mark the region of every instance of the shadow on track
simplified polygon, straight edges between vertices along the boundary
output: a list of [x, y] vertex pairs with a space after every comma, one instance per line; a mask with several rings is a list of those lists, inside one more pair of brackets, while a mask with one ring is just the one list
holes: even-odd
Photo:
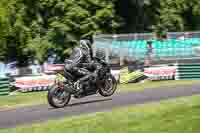
[[109, 101], [113, 99], [111, 98], [107, 98], [109, 99], [104, 99], [94, 100], [81, 102], [69, 104], [68, 106], [73, 107], [73, 106], [77, 106], [87, 104], [100, 102]]
[[[65, 108], [69, 107], [71, 107], [83, 105], [94, 103], [96, 103], [108, 101], [112, 100], [112, 98], [109, 98], [105, 99], [101, 99], [95, 100], [91, 100], [80, 102], [72, 103], [66, 106]], [[55, 108], [51, 107], [48, 109], [53, 110], [57, 108]], [[64, 108], [60, 108], [63, 109], [64, 109]]]

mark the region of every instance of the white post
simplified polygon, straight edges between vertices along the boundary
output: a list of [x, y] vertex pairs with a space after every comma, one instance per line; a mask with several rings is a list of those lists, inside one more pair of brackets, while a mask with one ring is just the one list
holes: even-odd
[[120, 50], [121, 48], [120, 53], [120, 66], [124, 65], [124, 55], [125, 49], [121, 47]]
[[92, 46], [93, 54], [94, 58], [96, 56], [97, 52], [96, 39], [96, 35], [93, 36], [94, 41]]
[[96, 43], [94, 43], [92, 47], [93, 47], [93, 56], [95, 57], [97, 52]]

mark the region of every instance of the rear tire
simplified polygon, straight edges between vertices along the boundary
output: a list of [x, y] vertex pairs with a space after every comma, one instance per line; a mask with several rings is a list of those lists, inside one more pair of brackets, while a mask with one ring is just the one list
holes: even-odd
[[105, 81], [104, 85], [100, 85], [99, 90], [99, 94], [104, 97], [108, 97], [113, 95], [115, 92], [117, 88], [117, 82], [115, 78], [111, 74], [109, 75], [108, 75], [106, 80]]
[[[62, 108], [68, 105], [69, 102], [71, 98], [71, 94], [64, 89], [60, 89], [57, 85], [53, 85], [52, 87], [48, 92], [47, 98], [49, 105], [55, 108]], [[55, 98], [58, 100], [60, 100], [60, 102], [58, 103], [56, 103]], [[60, 95], [65, 95], [63, 96], [58, 96]]]

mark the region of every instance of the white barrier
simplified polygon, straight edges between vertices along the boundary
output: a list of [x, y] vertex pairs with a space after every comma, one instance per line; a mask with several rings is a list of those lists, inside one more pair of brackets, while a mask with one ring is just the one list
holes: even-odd
[[157, 67], [145, 68], [144, 70], [144, 74], [149, 77], [150, 80], [166, 80], [173, 79], [175, 77], [177, 68], [176, 66], [166, 66], [162, 67]]
[[54, 82], [55, 76], [56, 75], [40, 75], [42, 76], [38, 76], [24, 77], [16, 78], [14, 83], [13, 85], [18, 88], [19, 88], [19, 91], [25, 92], [32, 91], [36, 91], [47, 90], [49, 86], [52, 86]]

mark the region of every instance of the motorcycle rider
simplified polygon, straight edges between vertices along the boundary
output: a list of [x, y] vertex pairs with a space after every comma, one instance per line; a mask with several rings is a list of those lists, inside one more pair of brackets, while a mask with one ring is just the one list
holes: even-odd
[[[97, 76], [96, 75], [98, 71], [97, 67], [93, 61], [92, 44], [93, 43], [89, 40], [80, 40], [80, 46], [75, 48], [72, 53], [70, 57], [65, 61], [65, 65], [64, 72], [67, 71], [73, 74], [76, 74], [81, 75], [82, 79], [81, 77], [77, 82], [76, 80], [75, 87], [73, 87], [77, 90], [74, 90], [78, 93], [82, 93], [83, 91], [81, 84], [82, 83], [85, 81], [86, 81], [93, 76]], [[93, 72], [89, 71], [90, 69], [94, 69], [95, 71]]]

